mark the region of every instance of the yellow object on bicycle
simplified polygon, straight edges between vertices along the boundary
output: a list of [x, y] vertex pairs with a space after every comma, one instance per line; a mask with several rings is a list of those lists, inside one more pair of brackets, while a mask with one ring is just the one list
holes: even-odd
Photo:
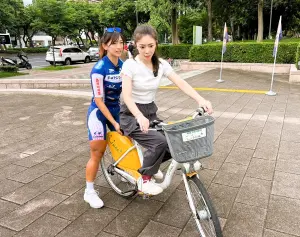
[[[128, 137], [120, 135], [120, 134], [114, 131], [112, 131], [107, 133], [107, 139], [109, 148], [111, 152], [112, 156], [115, 161], [118, 161], [123, 154], [129, 149], [134, 146], [132, 142]], [[140, 173], [138, 171], [139, 168], [141, 168], [141, 164], [138, 153], [136, 149], [133, 149], [127, 154], [125, 158], [120, 161], [117, 166], [122, 169], [126, 171], [137, 178], [140, 177]]]

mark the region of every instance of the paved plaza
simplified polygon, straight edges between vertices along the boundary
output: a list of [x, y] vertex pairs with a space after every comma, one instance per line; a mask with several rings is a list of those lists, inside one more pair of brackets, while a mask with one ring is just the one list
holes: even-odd
[[[0, 237], [48, 237], [52, 236], [67, 237], [111, 237], [116, 236], [125, 237], [191, 237], [198, 236], [187, 203], [183, 184], [179, 173], [175, 176], [170, 187], [161, 194], [146, 201], [137, 196], [130, 199], [121, 198], [109, 187], [100, 171], [95, 182], [106, 207], [100, 209], [92, 209], [82, 200], [85, 186], [85, 166], [89, 158], [86, 124], [86, 113], [90, 100], [89, 96], [77, 98], [73, 96], [90, 90], [86, 88], [72, 89], [73, 97], [11, 92], [0, 90]], [[259, 92], [269, 90], [271, 75], [267, 74], [228, 70], [224, 70], [223, 78], [226, 82], [218, 84], [219, 70], [209, 70], [187, 79], [192, 86], [199, 89], [199, 93], [211, 101], [214, 107], [215, 127], [214, 155], [201, 160], [205, 168], [198, 173], [208, 189], [221, 221], [225, 237], [300, 237], [300, 85], [289, 84], [287, 76], [276, 76], [273, 90], [279, 94], [274, 97]], [[197, 108], [196, 103], [177, 89], [163, 88], [157, 92], [157, 102], [160, 117], [167, 120], [181, 119], [190, 114]], [[233, 89], [237, 91], [221, 91], [217, 89]]]

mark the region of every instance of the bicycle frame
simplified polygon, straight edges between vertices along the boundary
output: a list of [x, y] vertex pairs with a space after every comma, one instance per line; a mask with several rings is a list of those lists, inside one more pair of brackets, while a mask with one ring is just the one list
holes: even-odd
[[[193, 173], [201, 168], [201, 163], [198, 161], [194, 162], [192, 168], [190, 163], [179, 163], [172, 159], [172, 160], [165, 175], [165, 176], [164, 180], [160, 183], [157, 184], [163, 189], [165, 189], [170, 186], [173, 176], [176, 170], [180, 167], [185, 170], [184, 175], [189, 175], [195, 174]], [[134, 145], [127, 150], [113, 165], [115, 167], [115, 171], [119, 174], [124, 177], [132, 183], [134, 184], [136, 183], [136, 179], [131, 175], [131, 170], [127, 169], [124, 171], [116, 167], [120, 161], [126, 157], [128, 153], [134, 149], [137, 149], [139, 157], [142, 165], [143, 155], [140, 145], [134, 140], [133, 139]]]

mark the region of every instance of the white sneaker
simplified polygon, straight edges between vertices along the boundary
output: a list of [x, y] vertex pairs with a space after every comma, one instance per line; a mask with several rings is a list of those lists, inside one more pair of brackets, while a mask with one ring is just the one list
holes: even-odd
[[159, 179], [160, 180], [164, 178], [164, 175], [162, 171], [160, 170], [158, 170], [158, 172], [152, 176], [156, 179]]
[[163, 189], [154, 182], [156, 181], [150, 180], [145, 181], [141, 178], [143, 177], [140, 177], [137, 182], [138, 188], [139, 191], [145, 194], [150, 195], [157, 195], [164, 191], [163, 190]]
[[104, 206], [104, 205], [103, 201], [99, 198], [98, 193], [97, 191], [93, 190], [89, 190], [85, 189], [84, 198], [84, 200], [88, 203], [89, 203], [92, 208], [100, 208]]

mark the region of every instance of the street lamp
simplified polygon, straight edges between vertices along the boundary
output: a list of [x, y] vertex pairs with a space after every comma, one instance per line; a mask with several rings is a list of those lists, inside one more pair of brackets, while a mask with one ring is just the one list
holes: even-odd
[[270, 17], [269, 32], [269, 39], [272, 39], [271, 32], [272, 17], [273, 2], [273, 0], [271, 0], [271, 4]]
[[136, 26], [138, 26], [138, 21], [139, 23], [138, 19], [138, 15], [137, 6], [137, 1], [135, 1], [135, 5], [136, 17]]

